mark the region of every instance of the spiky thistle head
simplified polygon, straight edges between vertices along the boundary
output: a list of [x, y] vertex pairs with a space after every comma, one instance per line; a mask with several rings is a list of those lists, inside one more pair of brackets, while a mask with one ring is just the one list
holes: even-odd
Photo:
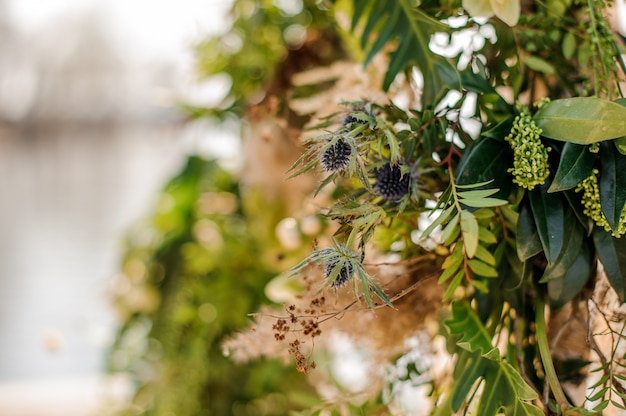
[[394, 202], [398, 201], [409, 193], [410, 178], [408, 174], [403, 175], [399, 165], [393, 165], [387, 163], [376, 171], [376, 176], [375, 189], [378, 194], [388, 201]]
[[345, 169], [349, 163], [352, 150], [351, 146], [341, 137], [335, 144], [328, 147], [323, 153], [321, 157], [321, 163], [326, 170], [330, 172], [336, 172]]
[[354, 123], [362, 124], [366, 124], [368, 122], [351, 115], [353, 114], [348, 114], [344, 119], [343, 124], [344, 126], [348, 126]]
[[[343, 287], [350, 281], [353, 276], [354, 272], [354, 268], [351, 262], [346, 260], [341, 266], [340, 270], [336, 273], [336, 277], [330, 282], [330, 286], [336, 288]], [[335, 257], [331, 257], [326, 261], [324, 271], [324, 276], [325, 280], [331, 279], [334, 271], [336, 267], [338, 267], [341, 262], [342, 257], [338, 256], [333, 256]]]

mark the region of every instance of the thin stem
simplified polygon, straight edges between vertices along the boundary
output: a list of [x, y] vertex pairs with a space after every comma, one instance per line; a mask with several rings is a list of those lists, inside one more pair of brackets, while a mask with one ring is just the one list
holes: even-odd
[[545, 302], [542, 295], [538, 295], [536, 302], [536, 329], [537, 343], [539, 350], [547, 381], [560, 409], [564, 410], [571, 406], [567, 399], [558, 379], [552, 358], [550, 348], [547, 337], [545, 314]]

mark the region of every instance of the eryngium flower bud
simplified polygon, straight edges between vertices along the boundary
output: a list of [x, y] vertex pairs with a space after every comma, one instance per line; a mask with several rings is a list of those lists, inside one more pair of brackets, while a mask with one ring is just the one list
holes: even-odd
[[322, 155], [321, 162], [325, 169], [332, 172], [339, 171], [347, 167], [350, 160], [351, 146], [342, 139], [339, 139], [336, 144], [330, 146]]
[[408, 194], [410, 179], [408, 174], [402, 175], [402, 173], [399, 165], [392, 165], [388, 163], [377, 170], [375, 188], [376, 192], [385, 199], [392, 202], [398, 201]]
[[[336, 288], [345, 286], [349, 282], [352, 277], [354, 273], [354, 269], [352, 264], [348, 261], [343, 263], [343, 264], [339, 272], [334, 280], [329, 285]], [[328, 280], [339, 263], [341, 258], [337, 257], [333, 257], [326, 262], [324, 273], [324, 278]]]
[[343, 124], [345, 126], [352, 124], [353, 123], [364, 124], [368, 123], [366, 121], [359, 119], [351, 115], [347, 115], [344, 119]]

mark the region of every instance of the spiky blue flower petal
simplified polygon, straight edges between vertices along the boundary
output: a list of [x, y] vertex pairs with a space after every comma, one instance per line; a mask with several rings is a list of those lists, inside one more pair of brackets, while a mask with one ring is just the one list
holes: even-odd
[[398, 201], [408, 194], [410, 181], [409, 175], [402, 175], [402, 173], [399, 165], [392, 165], [388, 163], [377, 170], [375, 188], [376, 192], [385, 199], [392, 202]]

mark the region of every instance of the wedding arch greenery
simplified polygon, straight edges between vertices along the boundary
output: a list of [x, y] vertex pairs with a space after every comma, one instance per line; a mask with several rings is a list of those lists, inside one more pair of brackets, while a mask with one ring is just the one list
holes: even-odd
[[[313, 177], [317, 185], [301, 189], [305, 202], [285, 210], [284, 217], [295, 220], [298, 245], [281, 244], [281, 262], [272, 264], [278, 278], [260, 278], [270, 299], [285, 306], [255, 314], [257, 337], [264, 334], [295, 360], [295, 367], [303, 373], [323, 372], [325, 336], [334, 330], [354, 337], [361, 345], [388, 346], [386, 368], [404, 366], [404, 372], [389, 373], [364, 397], [346, 393], [300, 411], [304, 414], [411, 414], [393, 394], [399, 381], [428, 386], [421, 414], [532, 415], [618, 414], [626, 409], [626, 351], [624, 342], [626, 287], [626, 86], [623, 40], [611, 24], [617, 14], [614, 3], [601, 0], [303, 1], [235, 0], [230, 30], [197, 46], [201, 76], [228, 74], [232, 87], [217, 108], [183, 105], [191, 116], [238, 120], [254, 134], [262, 119], [289, 133], [273, 145], [277, 152], [295, 143], [303, 149], [286, 174], [292, 178]], [[407, 342], [422, 333], [431, 341], [444, 337], [449, 371], [435, 371], [418, 359], [406, 363], [412, 349]], [[230, 351], [240, 350], [252, 339], [243, 335], [229, 342]], [[273, 229], [280, 221], [267, 218], [266, 225]], [[435, 322], [438, 330], [428, 332], [426, 322]], [[418, 307], [423, 302], [432, 302], [425, 313]], [[282, 289], [293, 296], [271, 296]], [[308, 232], [311, 218], [320, 226]]]

